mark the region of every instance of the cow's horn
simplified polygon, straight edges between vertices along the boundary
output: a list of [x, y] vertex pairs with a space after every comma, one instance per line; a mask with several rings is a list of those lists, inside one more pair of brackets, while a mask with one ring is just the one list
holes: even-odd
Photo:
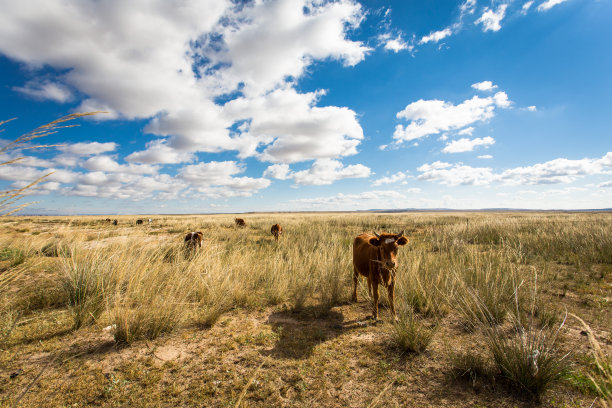
[[398, 234], [397, 235], [398, 238], [402, 236], [403, 236], [404, 232], [404, 230], [403, 230]]
[[380, 235], [375, 231], [373, 231], [374, 235], [379, 239], [380, 239]]

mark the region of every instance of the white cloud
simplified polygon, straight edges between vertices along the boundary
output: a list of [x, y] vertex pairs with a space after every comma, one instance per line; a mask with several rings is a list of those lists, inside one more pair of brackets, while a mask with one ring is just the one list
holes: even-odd
[[292, 177], [297, 185], [322, 185], [331, 184], [335, 181], [348, 178], [362, 178], [369, 177], [371, 173], [369, 168], [360, 164], [351, 165], [344, 167], [340, 161], [328, 159], [319, 159], [314, 162], [310, 169], [297, 172], [294, 173]]
[[460, 164], [453, 164], [440, 162], [436, 162], [431, 165], [423, 165], [416, 169], [422, 173], [416, 178], [426, 181], [435, 181], [449, 186], [466, 185], [487, 185], [496, 180], [496, 177], [491, 168], [476, 168]]
[[463, 138], [449, 142], [441, 152], [448, 153], [456, 153], [473, 151], [475, 147], [480, 146], [485, 146], [487, 147], [492, 145], [496, 142], [491, 136], [486, 136], [488, 137], [471, 139]]
[[444, 29], [439, 31], [432, 32], [428, 35], [427, 36], [423, 36], [419, 42], [421, 44], [425, 44], [430, 42], [434, 42], [436, 43], [449, 36], [452, 35], [452, 30], [448, 27]]
[[573, 160], [561, 158], [529, 166], [513, 168], [496, 173], [490, 168], [477, 168], [465, 165], [462, 163], [452, 164], [438, 161], [431, 164], [425, 164], [416, 169], [421, 173], [417, 178], [421, 180], [434, 181], [451, 186], [460, 185], [488, 185], [494, 182], [510, 185], [534, 185], [568, 183], [574, 182], [582, 177], [601, 174], [612, 174], [612, 152], [609, 152], [600, 159], [586, 159]]
[[380, 209], [393, 208], [405, 208], [407, 205], [407, 199], [405, 195], [395, 191], [384, 191], [370, 191], [357, 194], [346, 194], [340, 193], [334, 196], [298, 199], [289, 201], [289, 203], [300, 208], [336, 209], [341, 208], [351, 210]]
[[99, 154], [113, 151], [117, 148], [117, 144], [113, 142], [104, 143], [94, 142], [89, 143], [78, 143], [65, 145], [56, 147], [57, 149], [63, 152], [78, 156], [86, 156]]
[[384, 49], [397, 53], [400, 51], [407, 49], [411, 51], [415, 47], [408, 43], [403, 39], [401, 33], [394, 37], [389, 33], [385, 33], [378, 36], [378, 42], [383, 45]]
[[480, 91], [491, 91], [497, 88], [498, 88], [498, 86], [493, 84], [491, 81], [483, 81], [481, 82], [475, 83], [471, 85], [471, 87]]
[[28, 82], [24, 87], [14, 87], [13, 90], [14, 90], [31, 97], [35, 99], [44, 100], [50, 100], [62, 103], [67, 102], [72, 100], [73, 96], [69, 89], [65, 85], [48, 81], [35, 81], [37, 80]]
[[292, 174], [290, 171], [289, 165], [285, 164], [275, 164], [268, 167], [263, 173], [263, 177], [268, 177], [281, 180], [285, 180], [291, 178]]
[[405, 184], [405, 179], [406, 181], [407, 175], [402, 172], [398, 172], [388, 177], [383, 177], [372, 182], [373, 187], [374, 186], [379, 186], [383, 184], [391, 184], [400, 182], [404, 182], [401, 184]]
[[184, 166], [179, 172], [178, 178], [188, 182], [199, 192], [210, 198], [237, 197], [238, 196], [247, 197], [270, 185], [270, 180], [264, 178], [234, 177], [236, 175], [244, 172], [244, 168], [240, 166], [234, 161], [226, 161], [222, 162], [210, 162]]
[[462, 15], [463, 16], [466, 14], [474, 14], [476, 5], [476, 0], [466, 0], [465, 2], [460, 5], [461, 16]]
[[[456, 134], [461, 135], [467, 135], [471, 136], [473, 134], [474, 128], [472, 127], [468, 127], [466, 128], [461, 130]], [[440, 139], [443, 140], [447, 140], [445, 139]]]
[[528, 106], [526, 109], [529, 111], [533, 112], [537, 111], [537, 110], [536, 106], [532, 105], [533, 106]]
[[537, 10], [541, 12], [546, 11], [550, 9], [555, 6], [565, 2], [566, 0], [546, 0], [537, 7]]
[[[241, 151], [241, 157], [258, 156], [261, 160], [276, 163], [292, 163], [309, 160], [353, 155], [357, 153], [356, 147], [363, 138], [363, 131], [357, 120], [355, 112], [347, 108], [341, 108], [333, 106], [319, 107], [315, 105], [321, 93], [314, 92], [301, 94], [292, 89], [279, 89], [259, 98], [239, 98], [227, 103], [225, 110], [238, 119], [251, 120], [248, 128], [237, 137], [236, 149]], [[259, 154], [255, 149], [261, 145], [266, 147]]]
[[598, 188], [608, 188], [612, 187], [612, 181], [606, 181], [608, 182], [604, 182], [597, 185]]
[[492, 118], [496, 107], [508, 108], [511, 104], [505, 92], [498, 92], [494, 95], [484, 98], [476, 96], [458, 105], [439, 100], [420, 100], [407, 105], [405, 109], [396, 114], [398, 118], [412, 121], [407, 126], [397, 125], [393, 137], [397, 144], [450, 130], [460, 129], [471, 124]]
[[491, 155], [480, 155], [478, 156], [477, 157], [477, 158], [482, 159], [491, 159], [494, 157]]
[[154, 174], [158, 172], [159, 168], [158, 166], [133, 164], [121, 165], [109, 156], [102, 155], [100, 156], [95, 156], [88, 159], [80, 165], [82, 167], [90, 171], [119, 172], [129, 174]]
[[[157, 136], [145, 149], [129, 155], [128, 161], [152, 164], [190, 162], [200, 152], [238, 151], [241, 158], [256, 155], [263, 160], [286, 162], [338, 157], [355, 153], [362, 135], [355, 113], [345, 107], [317, 107], [317, 93], [299, 95], [293, 86], [315, 60], [334, 59], [350, 67], [364, 59], [370, 49], [362, 43], [348, 39], [348, 33], [361, 23], [365, 14], [360, 5], [352, 0], [325, 1], [301, 0], [256, 1], [238, 5], [228, 0], [178, 0], [174, 2], [123, 2], [116, 0], [100, 2], [84, 2], [76, 0], [33, 0], [4, 4], [0, 18], [0, 53], [25, 64], [34, 72], [48, 65], [60, 72], [46, 82], [26, 84], [20, 91], [58, 100], [68, 99], [67, 88], [85, 96], [78, 110], [106, 110], [112, 112], [99, 120], [116, 118], [151, 119], [144, 131]], [[276, 106], [279, 92], [302, 100], [302, 116], [289, 126], [289, 134], [284, 134], [282, 124], [288, 109], [272, 112], [262, 112], [261, 106]], [[250, 107], [237, 111], [232, 107], [224, 108], [225, 95], [232, 92]], [[250, 132], [229, 130], [240, 120], [252, 121]], [[257, 125], [275, 126], [271, 134], [257, 133]], [[256, 148], [273, 142], [260, 157]], [[315, 142], [313, 150], [307, 147], [309, 141]], [[320, 136], [313, 135], [316, 130], [324, 131]]]
[[[497, 31], [501, 29], [500, 21], [505, 17], [505, 13], [508, 6], [507, 4], [502, 4], [494, 11], [486, 6], [483, 13], [479, 19], [475, 21], [475, 24], [483, 24], [483, 32], [490, 31]], [[559, 1], [557, 0], [551, 0], [554, 1]]]
[[521, 13], [523, 14], [527, 14], [528, 10], [530, 9], [534, 2], [533, 0], [529, 0], [522, 5], [521, 9]]

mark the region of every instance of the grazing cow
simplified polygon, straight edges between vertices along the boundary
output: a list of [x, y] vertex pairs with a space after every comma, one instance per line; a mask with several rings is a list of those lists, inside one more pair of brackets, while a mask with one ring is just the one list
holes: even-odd
[[139, 219], [136, 221], [136, 225], [142, 225], [144, 221], [141, 219]]
[[395, 273], [397, 265], [397, 253], [398, 247], [407, 244], [408, 240], [402, 233], [396, 234], [384, 233], [371, 235], [367, 233], [363, 233], [355, 238], [353, 246], [354, 285], [352, 297], [352, 301], [357, 301], [357, 286], [359, 275], [365, 276], [367, 280], [369, 293], [373, 296], [373, 317], [376, 321], [378, 317], [378, 306], [379, 294], [378, 285], [381, 284], [387, 287], [391, 312], [395, 319], [394, 295]]
[[148, 221], [148, 222], [150, 225], [153, 221], [153, 219], [149, 218]]
[[282, 226], [279, 224], [273, 224], [271, 228], [271, 232], [274, 237], [277, 242], [279, 238], [279, 237], [282, 233]]
[[105, 221], [108, 223], [111, 223], [111, 219], [109, 218], [108, 217]]
[[203, 234], [203, 233], [199, 231], [197, 232], [191, 232], [187, 233], [184, 239], [185, 247], [193, 251], [202, 246]]
[[235, 224], [240, 227], [246, 227], [246, 223], [244, 219], [240, 218], [235, 218]]
[[113, 225], [116, 225], [114, 226], [118, 225], [118, 220], [116, 219], [112, 221]]

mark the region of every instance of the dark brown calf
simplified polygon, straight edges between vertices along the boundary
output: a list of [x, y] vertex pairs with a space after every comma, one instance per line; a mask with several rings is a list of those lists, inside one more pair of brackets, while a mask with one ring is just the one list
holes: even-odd
[[196, 248], [201, 248], [202, 244], [203, 237], [203, 233], [198, 231], [199, 232], [191, 232], [187, 233], [184, 239], [185, 246], [189, 249], [194, 251], [198, 249]]
[[387, 288], [391, 311], [395, 319], [394, 295], [395, 273], [397, 266], [397, 251], [399, 247], [407, 244], [408, 240], [402, 233], [396, 234], [384, 233], [371, 235], [367, 233], [363, 233], [355, 238], [353, 246], [354, 285], [353, 289], [352, 300], [357, 302], [357, 286], [359, 275], [365, 276], [367, 280], [369, 293], [373, 296], [373, 315], [374, 319], [378, 319], [378, 306], [379, 294], [378, 285], [381, 284]]
[[246, 225], [246, 223], [244, 219], [240, 218], [235, 218], [235, 224], [240, 227], [245, 227]]
[[279, 237], [282, 233], [282, 226], [279, 224], [273, 224], [271, 228], [271, 232], [275, 239], [276, 240], [278, 241]]
[[136, 221], [136, 225], [142, 225], [144, 221], [141, 219], [139, 219]]
[[118, 225], [118, 220], [114, 219], [116, 220], [113, 220], [112, 224], [113, 222], [113, 225], [117, 226], [115, 225]]

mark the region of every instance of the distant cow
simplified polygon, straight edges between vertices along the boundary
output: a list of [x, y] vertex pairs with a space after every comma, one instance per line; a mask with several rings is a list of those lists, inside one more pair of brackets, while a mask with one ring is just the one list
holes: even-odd
[[402, 233], [396, 234], [384, 233], [371, 235], [367, 233], [363, 233], [355, 238], [353, 246], [353, 258], [354, 274], [353, 279], [354, 285], [352, 297], [352, 301], [357, 301], [357, 286], [359, 275], [365, 276], [367, 280], [369, 293], [373, 296], [373, 318], [378, 319], [378, 306], [379, 294], [378, 285], [381, 284], [387, 287], [391, 312], [395, 319], [394, 295], [395, 273], [397, 265], [397, 253], [398, 247], [407, 244], [408, 240]]
[[139, 219], [136, 221], [136, 225], [142, 225], [144, 221], [141, 219]]
[[275, 239], [276, 240], [278, 241], [279, 237], [282, 233], [282, 226], [279, 224], [273, 224], [271, 228], [271, 232]]
[[109, 218], [108, 217], [105, 221], [108, 223], [111, 223], [111, 219]]
[[116, 225], [114, 226], [118, 225], [118, 220], [116, 219], [112, 221], [113, 225]]
[[150, 224], [154, 221], [150, 218], [148, 220], [149, 225]]
[[197, 232], [191, 232], [187, 233], [184, 239], [185, 246], [189, 249], [194, 251], [202, 247], [203, 233], [199, 231]]
[[240, 227], [246, 227], [246, 223], [244, 219], [240, 218], [235, 218], [235, 224]]

